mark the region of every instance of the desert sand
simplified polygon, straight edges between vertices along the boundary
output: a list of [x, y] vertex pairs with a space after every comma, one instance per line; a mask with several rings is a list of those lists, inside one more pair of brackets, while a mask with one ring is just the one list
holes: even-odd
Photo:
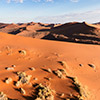
[[[40, 84], [40, 83], [44, 86], [50, 88], [51, 93], [47, 96], [52, 96], [52, 99], [48, 98], [48, 99], [49, 100], [100, 100], [100, 84], [99, 86], [100, 80], [100, 45], [84, 44], [65, 42], [56, 41], [37, 39], [33, 38], [25, 37], [3, 33], [0, 33], [0, 91], [4, 93], [9, 99], [14, 100], [44, 100], [39, 98], [38, 90], [36, 90], [36, 84]], [[30, 77], [28, 81], [22, 84], [15, 84], [23, 78], [27, 78], [27, 74]], [[21, 74], [23, 76], [20, 76], [20, 72]], [[43, 93], [42, 96], [44, 95]]]

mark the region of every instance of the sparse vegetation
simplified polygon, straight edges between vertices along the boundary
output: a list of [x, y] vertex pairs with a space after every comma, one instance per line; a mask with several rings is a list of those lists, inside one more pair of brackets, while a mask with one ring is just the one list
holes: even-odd
[[88, 98], [89, 93], [86, 87], [82, 86], [79, 82], [77, 78], [78, 77], [72, 77], [73, 82], [74, 80], [74, 85], [76, 86], [79, 93], [78, 97], [76, 97], [80, 100], [86, 100], [84, 99]]
[[38, 84], [36, 87], [36, 99], [34, 100], [54, 100], [54, 97], [52, 93], [52, 90], [48, 87], [41, 84]]
[[65, 70], [63, 69], [60, 69], [53, 71], [55, 75], [56, 75], [60, 78], [65, 78], [66, 76], [67, 75]]
[[0, 100], [8, 100], [7, 96], [5, 96], [7, 95], [2, 92], [0, 92]]
[[24, 72], [17, 72], [17, 74], [19, 78], [15, 85], [18, 86], [19, 86], [23, 84], [29, 83], [30, 80], [32, 76], [30, 75], [26, 75], [26, 73]]

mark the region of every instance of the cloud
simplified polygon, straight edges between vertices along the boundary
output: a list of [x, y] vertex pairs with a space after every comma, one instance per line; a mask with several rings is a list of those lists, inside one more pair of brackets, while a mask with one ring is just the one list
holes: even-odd
[[8, 4], [9, 3], [12, 1], [16, 2], [23, 3], [24, 0], [7, 0]]
[[46, 0], [46, 2], [52, 2], [54, 0]]
[[34, 2], [38, 2], [42, 1], [47, 2], [51, 2], [55, 0], [31, 0]]
[[[56, 0], [32, 0], [30, 1], [37, 2], [43, 1], [46, 2], [52, 2]], [[8, 4], [9, 3], [13, 1], [19, 3], [17, 2], [22, 3], [25, 1], [23, 0], [7, 0]], [[79, 2], [79, 0], [70, 0], [68, 1], [75, 2]]]
[[99, 22], [100, 20], [100, 16], [99, 18], [100, 13], [100, 9], [98, 9], [96, 10], [84, 12], [80, 13], [82, 12], [78, 13], [79, 12], [66, 14], [65, 15], [53, 16], [45, 17], [47, 16], [43, 17], [37, 17], [33, 20], [35, 21], [38, 22], [42, 22], [46, 23], [44, 22], [49, 23], [63, 23], [76, 21], [80, 22], [85, 21], [89, 23]]
[[[7, 0], [7, 3], [9, 3], [13, 1], [14, 2], [16, 2], [19, 3], [17, 2], [22, 3], [25, 1], [23, 0]], [[30, 1], [37, 2], [43, 1], [46, 2], [51, 2], [55, 0], [32, 0]]]
[[34, 2], [40, 2], [42, 0], [31, 0]]
[[69, 0], [72, 2], [79, 2], [79, 0]]

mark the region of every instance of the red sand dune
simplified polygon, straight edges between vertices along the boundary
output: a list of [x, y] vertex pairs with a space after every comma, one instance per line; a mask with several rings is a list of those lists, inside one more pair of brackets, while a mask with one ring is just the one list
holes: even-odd
[[[27, 100], [35, 100], [33, 95], [32, 95], [35, 91], [34, 84], [38, 84], [40, 83], [44, 84], [49, 85], [51, 89], [55, 90], [56, 91], [52, 94], [54, 95], [54, 100], [80, 100], [77, 98], [78, 99], [74, 99], [79, 95], [79, 91], [77, 91], [77, 87], [76, 86], [71, 78], [76, 76], [79, 82], [83, 86], [82, 89], [87, 88], [83, 94], [83, 95], [87, 95], [86, 96], [83, 100], [100, 100], [100, 84], [99, 86], [100, 80], [100, 55], [99, 50], [100, 52], [100, 47], [99, 45], [95, 45], [81, 44], [64, 42], [52, 41], [36, 39], [28, 38], [26, 37], [16, 36], [4, 33], [0, 33], [0, 41], [1, 39], [0, 46], [0, 91], [4, 92], [10, 99]], [[32, 76], [31, 81], [30, 79], [30, 84], [26, 84], [21, 86], [26, 92], [26, 94], [24, 95], [20, 93], [19, 88], [21, 87], [16, 87], [15, 85], [16, 81], [17, 83], [18, 77], [15, 73], [19, 71], [23, 71], [27, 74]], [[52, 71], [54, 71], [58, 69], [62, 69], [66, 70], [67, 75], [66, 78], [62, 79], [57, 76], [52, 72], [49, 73], [46, 71], [49, 67]], [[12, 78], [12, 82], [8, 84], [6, 84], [4, 80], [9, 77]], [[11, 69], [11, 65], [15, 65], [16, 66], [13, 70], [9, 70], [5, 69], [6, 67], [10, 67]], [[62, 66], [58, 61], [62, 61], [66, 62], [66, 67]], [[21, 54], [17, 51], [22, 50], [23, 50], [27, 53], [25, 55]], [[35, 67], [35, 71], [30, 70], [31, 67]], [[95, 67], [92, 66], [92, 67], [87, 64], [94, 64]], [[51, 78], [51, 80], [47, 80], [47, 78]], [[35, 81], [34, 78], [38, 78]], [[61, 94], [65, 94], [63, 95], [61, 97]], [[80, 64], [82, 65], [80, 67], [79, 63]]]
[[77, 22], [74, 22], [62, 24], [49, 24], [39, 23], [29, 22], [31, 23], [26, 23], [10, 24], [5, 24], [1, 23], [0, 26], [0, 32], [4, 32], [6, 33], [18, 35], [28, 37], [44, 39], [51, 40], [65, 41], [81, 43], [94, 44], [100, 44], [100, 25], [96, 24], [89, 24], [85, 22], [81, 23]]
[[67, 41], [68, 39], [68, 41], [77, 42], [89, 43], [93, 44], [97, 43], [98, 45], [100, 42], [98, 41], [100, 41], [99, 37], [100, 38], [99, 34], [100, 36], [100, 27], [96, 25], [88, 24], [86, 22], [80, 23], [76, 22], [74, 23], [68, 23], [61, 25], [57, 27], [52, 28], [51, 31], [52, 34], [50, 34], [44, 38], [49, 39], [47, 38], [51, 37], [51, 39], [55, 40], [55, 39], [59, 40], [63, 40]]

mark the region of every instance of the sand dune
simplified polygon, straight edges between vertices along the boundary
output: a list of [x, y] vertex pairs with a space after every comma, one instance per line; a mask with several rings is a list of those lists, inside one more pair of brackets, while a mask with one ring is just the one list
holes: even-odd
[[4, 32], [6, 33], [18, 35], [28, 37], [43, 39], [52, 40], [62, 41], [73, 42], [81, 43], [92, 44], [100, 44], [100, 25], [96, 24], [89, 24], [85, 22], [81, 23], [77, 22], [74, 22], [62, 24], [49, 24], [39, 23], [29, 22], [31, 23], [26, 23], [10, 24], [5, 24], [1, 23], [0, 26], [0, 32]]
[[60, 40], [64, 41], [62, 40], [67, 41], [76, 42], [80, 42], [85, 43], [96, 44], [94, 43], [99, 44], [100, 38], [99, 40], [100, 31], [100, 27], [95, 25], [88, 24], [85, 22], [81, 23], [76, 22], [72, 23], [68, 23], [61, 25], [57, 27], [52, 28], [51, 31], [52, 34], [47, 35], [49, 36], [43, 37], [47, 39], [50, 37], [51, 37], [51, 39], [56, 40]]
[[[17, 36], [12, 35], [4, 33], [0, 33], [0, 41], [1, 39], [0, 46], [0, 91], [4, 92], [4, 94], [6, 94], [8, 98], [15, 100], [35, 100], [37, 95], [39, 97], [38, 91], [35, 86], [36, 84], [40, 84], [41, 83], [45, 86], [50, 87], [48, 88], [52, 89], [52, 93], [49, 94], [48, 97], [52, 96], [52, 99], [49, 98], [48, 100], [53, 100], [53, 96], [54, 96], [54, 100], [79, 100], [79, 98], [84, 98], [81, 100], [100, 100], [99, 89], [100, 91], [100, 84], [99, 86], [100, 80], [100, 69], [99, 67], [100, 63], [99, 58], [100, 60], [100, 55], [99, 50], [100, 52], [100, 46], [98, 45], [78, 44], [76, 43], [62, 42], [45, 40], [35, 39], [25, 37]], [[23, 79], [29, 76], [26, 75], [32, 75], [30, 80], [28, 82], [24, 84], [24, 83], [20, 85], [16, 83], [22, 79]], [[16, 72], [22, 72], [24, 71], [24, 77], [21, 77], [23, 76], [18, 77], [19, 74]], [[39, 98], [36, 100], [40, 100]], [[8, 78], [9, 80], [5, 79]], [[44, 95], [45, 97], [45, 94], [41, 94]]]

